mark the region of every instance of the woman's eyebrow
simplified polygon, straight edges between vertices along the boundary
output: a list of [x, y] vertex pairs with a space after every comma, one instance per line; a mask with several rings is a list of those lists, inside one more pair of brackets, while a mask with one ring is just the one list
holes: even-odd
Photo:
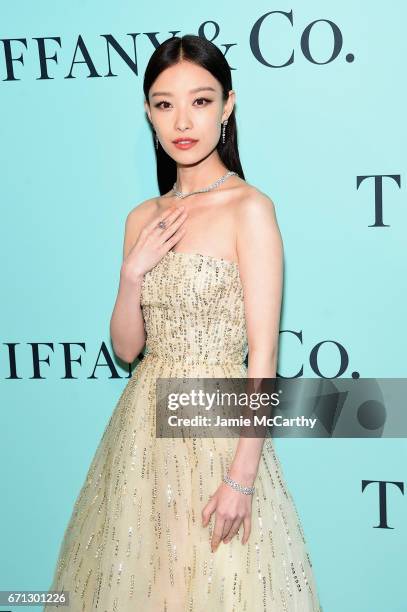
[[[192, 89], [188, 92], [191, 93], [195, 93], [201, 91], [211, 91], [216, 92], [216, 91], [213, 87], [209, 86], [203, 86]], [[151, 97], [158, 96], [170, 96], [174, 95], [170, 92], [159, 91], [161, 92], [155, 92], [151, 94]]]

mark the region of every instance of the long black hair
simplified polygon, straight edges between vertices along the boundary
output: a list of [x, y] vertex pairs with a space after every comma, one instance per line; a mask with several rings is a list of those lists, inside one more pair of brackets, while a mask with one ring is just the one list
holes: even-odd
[[[196, 35], [189, 34], [181, 37], [176, 36], [168, 39], [155, 49], [147, 65], [144, 76], [143, 89], [146, 101], [148, 102], [149, 91], [155, 80], [163, 70], [184, 60], [190, 61], [208, 70], [221, 84], [223, 100], [227, 100], [229, 92], [232, 88], [232, 82], [231, 71], [227, 61], [218, 47], [211, 42]], [[228, 119], [224, 144], [219, 140], [217, 148], [221, 160], [228, 169], [234, 171], [244, 180], [245, 179], [238, 152], [237, 128], [234, 108]], [[176, 178], [176, 163], [164, 150], [160, 144], [156, 150], [157, 170], [157, 177], [160, 194], [166, 193], [172, 188]]]

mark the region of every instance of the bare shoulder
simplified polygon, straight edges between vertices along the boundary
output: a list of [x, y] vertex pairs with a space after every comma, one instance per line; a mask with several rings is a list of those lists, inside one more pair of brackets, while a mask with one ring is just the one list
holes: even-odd
[[262, 220], [266, 221], [271, 219], [276, 222], [275, 205], [273, 200], [269, 196], [253, 185], [247, 184], [240, 192], [240, 196], [237, 200], [236, 205], [236, 213], [240, 222], [251, 219], [261, 222]]
[[143, 224], [148, 223], [158, 211], [157, 199], [158, 198], [155, 197], [145, 200], [134, 207], [128, 212], [126, 220], [126, 228], [130, 229], [135, 228]]
[[128, 213], [125, 222], [125, 231], [123, 252], [123, 256], [125, 257], [138, 238], [143, 227], [151, 221], [157, 213], [158, 208], [157, 203], [157, 198], [156, 197], [145, 200], [131, 209]]
[[283, 245], [281, 233], [277, 221], [275, 207], [273, 200], [266, 194], [252, 185], [248, 185], [243, 195], [238, 199], [236, 209], [236, 217], [237, 221], [236, 230], [237, 248], [239, 260], [248, 256], [252, 256], [254, 261], [269, 261], [276, 258], [276, 254], [283, 249]]

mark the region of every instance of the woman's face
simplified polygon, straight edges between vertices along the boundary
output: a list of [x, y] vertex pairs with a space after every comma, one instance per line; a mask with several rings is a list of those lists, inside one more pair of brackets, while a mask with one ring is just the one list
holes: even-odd
[[[229, 91], [229, 99], [224, 103], [220, 84], [207, 70], [189, 61], [184, 60], [166, 69], [157, 78], [149, 90], [149, 105], [145, 101], [145, 109], [154, 128], [161, 145], [168, 155], [180, 164], [191, 164], [197, 162], [212, 152], [217, 145], [221, 134], [221, 123], [228, 118], [233, 109], [235, 97], [233, 90]], [[175, 145], [174, 140], [182, 138], [197, 140], [193, 146], [187, 149], [181, 149]]]

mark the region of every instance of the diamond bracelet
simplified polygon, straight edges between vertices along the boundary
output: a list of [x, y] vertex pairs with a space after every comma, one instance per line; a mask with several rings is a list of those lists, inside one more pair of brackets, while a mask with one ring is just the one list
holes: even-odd
[[230, 478], [228, 475], [224, 475], [223, 481], [234, 489], [242, 493], [247, 495], [251, 495], [254, 494], [255, 488], [254, 486], [250, 487], [243, 486], [238, 483]]

